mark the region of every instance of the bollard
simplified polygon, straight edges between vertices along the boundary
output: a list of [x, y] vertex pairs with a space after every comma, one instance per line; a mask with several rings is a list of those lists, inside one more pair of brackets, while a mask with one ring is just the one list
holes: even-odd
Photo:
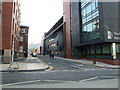
[[94, 59], [93, 64], [96, 64], [96, 61]]

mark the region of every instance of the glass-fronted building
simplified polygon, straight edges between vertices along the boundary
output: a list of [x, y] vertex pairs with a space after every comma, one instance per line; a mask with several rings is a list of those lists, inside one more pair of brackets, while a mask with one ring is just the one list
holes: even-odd
[[98, 0], [81, 0], [81, 2], [78, 0], [78, 2], [70, 2], [70, 15], [71, 37], [71, 41], [72, 53], [71, 57], [78, 58], [97, 59], [115, 59], [120, 60], [120, 2], [98, 2]]

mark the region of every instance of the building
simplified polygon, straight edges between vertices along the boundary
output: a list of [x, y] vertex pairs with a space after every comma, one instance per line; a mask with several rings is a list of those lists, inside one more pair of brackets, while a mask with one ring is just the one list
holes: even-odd
[[0, 52], [2, 53], [2, 62], [5, 63], [10, 63], [13, 59], [11, 58], [16, 58], [18, 57], [19, 49], [19, 40], [20, 24], [20, 4], [19, 0], [13, 0], [10, 2], [2, 2], [2, 48], [0, 48]]
[[29, 27], [27, 26], [20, 26], [20, 33], [19, 46], [19, 58], [23, 58], [25, 53], [28, 54], [28, 37]]
[[64, 25], [63, 21], [63, 17], [61, 17], [51, 29], [46, 33], [45, 32], [43, 43], [41, 44], [45, 45], [42, 47], [45, 48], [41, 50], [43, 51], [44, 49], [44, 54], [47, 55], [51, 54], [52, 53], [57, 56], [65, 57], [64, 56], [64, 43], [63, 39], [64, 41], [63, 32], [63, 25]]
[[[0, 51], [2, 49], [2, 1], [0, 0]], [[1, 61], [1, 57], [2, 53], [0, 52], [0, 63]]]
[[66, 1], [68, 2], [64, 2], [63, 5], [64, 18], [65, 24], [64, 22], [65, 46], [65, 57], [70, 58], [83, 58], [92, 60], [96, 60], [112, 64], [117, 64], [120, 59], [120, 2], [98, 2], [98, 0], [81, 0], [81, 2], [78, 0], [78, 2], [73, 2], [69, 0]]

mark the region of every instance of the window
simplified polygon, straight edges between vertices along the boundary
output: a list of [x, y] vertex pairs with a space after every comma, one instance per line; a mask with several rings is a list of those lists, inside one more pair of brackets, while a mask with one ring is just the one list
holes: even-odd
[[23, 42], [23, 37], [21, 35], [20, 40], [20, 42]]
[[87, 31], [86, 26], [84, 26], [83, 29], [83, 31]]
[[55, 43], [51, 44], [50, 43], [49, 47], [56, 47], [58, 45]]
[[14, 14], [15, 12], [15, 1], [14, 3]]
[[92, 15], [90, 14], [87, 18], [87, 22], [91, 20], [92, 19]]
[[88, 7], [87, 5], [86, 12], [86, 14], [89, 14], [91, 11], [91, 3]]
[[93, 23], [91, 23], [87, 25], [87, 31], [89, 32], [93, 31], [92, 24]]
[[14, 17], [13, 19], [13, 24], [12, 22], [13, 29], [14, 31]]
[[48, 42], [50, 42], [54, 40], [55, 39], [49, 39]]
[[[97, 6], [98, 8], [98, 2], [99, 1], [95, 0], [91, 2], [89, 1], [91, 0], [87, 0], [81, 3], [82, 6], [84, 2], [85, 6], [86, 7], [82, 7], [81, 5], [82, 14], [81, 12], [82, 16], [82, 24], [84, 24], [88, 22], [93, 19], [94, 19], [99, 16], [99, 12]], [[89, 4], [86, 3], [89, 2]]]
[[59, 45], [59, 41], [57, 41], [57, 45]]
[[109, 49], [109, 45], [108, 44], [104, 44], [102, 48], [103, 53], [109, 53], [110, 52]]
[[25, 33], [25, 29], [23, 29], [22, 28], [21, 33]]
[[116, 52], [119, 53], [120, 53], [120, 44], [116, 44]]
[[96, 3], [96, 7], [98, 7], [98, 0], [96, 0], [95, 3]]
[[83, 9], [82, 14], [84, 17], [86, 14], [86, 9]]
[[93, 20], [93, 28], [94, 30], [98, 28], [99, 28], [99, 20], [95, 20], [94, 22]]
[[19, 52], [23, 52], [23, 46], [19, 46]]
[[91, 7], [92, 5], [92, 10], [95, 10], [96, 6], [95, 8], [95, 2], [92, 2]]

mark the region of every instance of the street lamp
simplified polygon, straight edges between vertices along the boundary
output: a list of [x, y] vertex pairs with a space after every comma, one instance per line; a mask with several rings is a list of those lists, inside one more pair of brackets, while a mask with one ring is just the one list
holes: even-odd
[[14, 60], [14, 40], [12, 43], [12, 63]]

